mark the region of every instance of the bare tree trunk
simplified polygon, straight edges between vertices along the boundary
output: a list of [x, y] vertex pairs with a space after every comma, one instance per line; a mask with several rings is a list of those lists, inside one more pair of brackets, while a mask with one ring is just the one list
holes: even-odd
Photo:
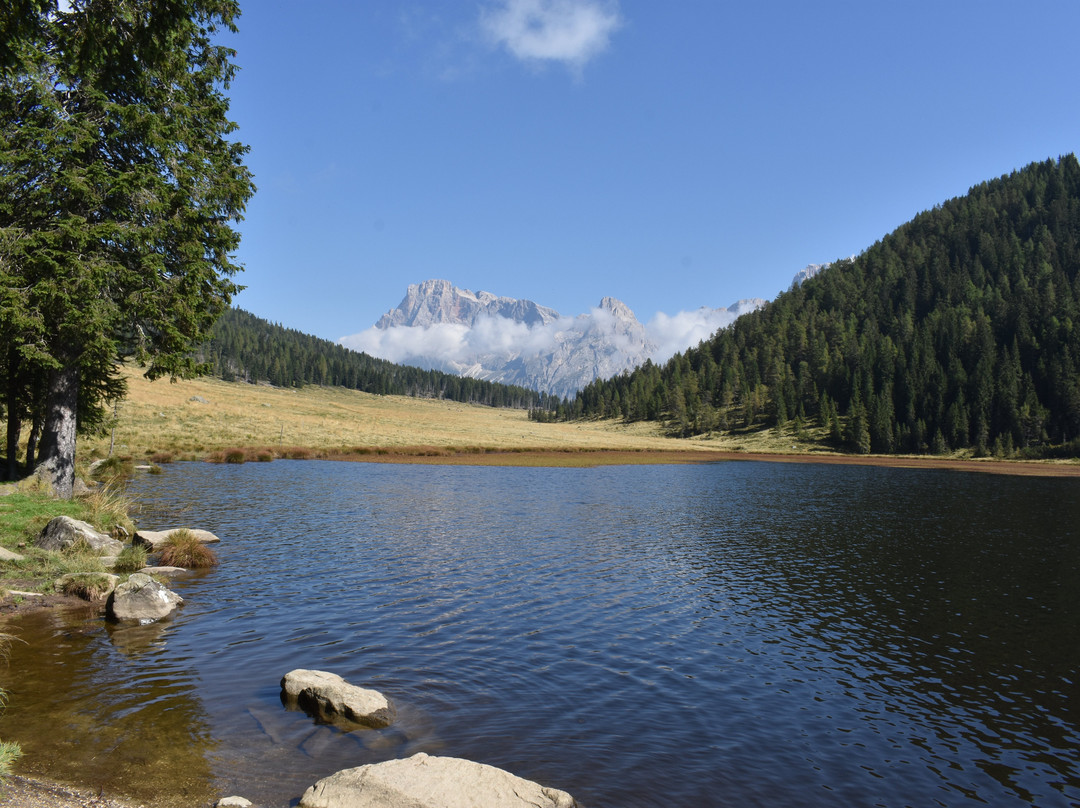
[[40, 445], [40, 458], [34, 473], [50, 485], [57, 497], [69, 499], [73, 496], [75, 451], [76, 447], [76, 417], [80, 375], [77, 367], [69, 367], [49, 373], [44, 425]]
[[11, 480], [17, 479], [18, 473], [18, 446], [22, 423], [21, 418], [22, 407], [19, 398], [18, 370], [19, 356], [13, 343], [9, 348], [8, 367], [8, 388], [6, 392], [7, 426], [7, 458], [6, 479]]
[[42, 429], [42, 417], [40, 412], [35, 412], [30, 433], [28, 439], [25, 468], [29, 470], [35, 468], [36, 452], [38, 443]]

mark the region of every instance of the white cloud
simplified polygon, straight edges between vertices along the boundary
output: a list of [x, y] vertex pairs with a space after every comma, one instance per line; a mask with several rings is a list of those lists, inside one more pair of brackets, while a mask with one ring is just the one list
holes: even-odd
[[727, 326], [736, 319], [736, 314], [724, 308], [716, 309], [704, 307], [693, 311], [682, 311], [672, 316], [658, 312], [645, 326], [651, 340], [657, 345], [657, 350], [649, 357], [655, 362], [662, 362], [708, 338], [720, 328]]
[[[558, 351], [561, 345], [575, 341], [585, 335], [593, 338], [602, 337], [611, 348], [627, 356], [641, 357], [644, 346], [640, 332], [636, 335], [625, 330], [610, 311], [595, 307], [589, 313], [531, 326], [503, 317], [481, 316], [472, 327], [461, 324], [440, 323], [429, 326], [401, 326], [384, 329], [372, 327], [362, 332], [341, 338], [339, 342], [346, 347], [400, 364], [426, 366], [456, 372], [472, 367], [486, 357], [519, 358], [527, 359], [546, 356]], [[655, 362], [660, 363], [708, 338], [719, 329], [732, 323], [737, 315], [736, 311], [703, 307], [693, 311], [683, 311], [671, 316], [659, 311], [644, 327], [644, 339], [656, 346], [648, 355]]]
[[402, 326], [383, 329], [372, 327], [357, 334], [341, 338], [339, 342], [346, 347], [400, 364], [414, 364], [421, 359], [425, 365], [432, 359], [449, 367], [457, 365], [471, 365], [481, 356], [492, 354], [508, 354], [531, 356], [551, 351], [554, 347], [559, 326], [557, 322], [532, 327], [503, 317], [480, 317], [472, 327], [460, 324], [440, 323], [429, 326]]
[[481, 25], [492, 41], [507, 48], [517, 58], [527, 61], [558, 61], [578, 70], [589, 60], [608, 46], [610, 36], [620, 25], [617, 3], [612, 0], [500, 0], [497, 4], [481, 13]]

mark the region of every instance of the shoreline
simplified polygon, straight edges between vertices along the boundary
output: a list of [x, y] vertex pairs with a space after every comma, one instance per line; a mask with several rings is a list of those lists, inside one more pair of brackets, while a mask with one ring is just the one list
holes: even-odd
[[534, 467], [594, 467], [608, 465], [653, 465], [709, 463], [740, 461], [772, 462], [965, 471], [1017, 476], [1058, 477], [1080, 477], [1080, 462], [1044, 460], [1005, 460], [990, 458], [959, 458], [891, 455], [855, 455], [820, 452], [763, 452], [717, 449], [647, 449], [633, 450], [611, 449], [538, 449], [512, 450], [490, 450], [480, 453], [452, 452], [430, 452], [402, 450], [363, 454], [328, 451], [323, 456], [309, 458], [354, 462], [403, 463], [442, 465], [480, 465]]
[[12, 774], [0, 786], [0, 804], [8, 808], [153, 808], [152, 804], [138, 803], [119, 800], [81, 787], [24, 775]]

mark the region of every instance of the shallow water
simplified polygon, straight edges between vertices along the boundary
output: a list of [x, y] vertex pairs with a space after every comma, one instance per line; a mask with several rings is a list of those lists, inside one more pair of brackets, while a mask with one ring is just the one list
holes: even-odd
[[[752, 463], [583, 469], [482, 468], [280, 461], [239, 466], [180, 464], [134, 484], [145, 527], [197, 526], [219, 534], [221, 567], [174, 584], [187, 603], [167, 623], [143, 628], [108, 628], [93, 614], [45, 615], [25, 623], [4, 677], [13, 702], [0, 722], [0, 737], [23, 741], [30, 766], [145, 798], [163, 795], [184, 806], [239, 792], [262, 806], [288, 806], [315, 780], [338, 769], [424, 751], [475, 759], [566, 790], [588, 806], [1080, 805], [1080, 510], [1077, 481], [996, 477], [970, 473]], [[387, 730], [343, 732], [281, 707], [279, 678], [296, 666], [330, 670], [394, 698], [400, 720]]]

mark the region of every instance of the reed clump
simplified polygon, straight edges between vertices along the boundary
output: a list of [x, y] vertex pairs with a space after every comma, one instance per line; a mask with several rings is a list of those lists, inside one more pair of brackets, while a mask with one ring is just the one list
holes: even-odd
[[191, 569], [208, 568], [214, 566], [218, 563], [216, 554], [198, 539], [190, 530], [180, 529], [172, 532], [169, 537], [163, 545], [161, 555], [161, 563], [168, 566], [173, 566]]

